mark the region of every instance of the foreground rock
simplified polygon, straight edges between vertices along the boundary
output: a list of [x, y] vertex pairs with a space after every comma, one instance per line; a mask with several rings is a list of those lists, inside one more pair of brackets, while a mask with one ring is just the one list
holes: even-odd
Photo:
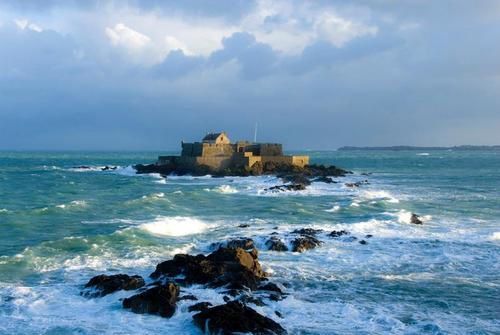
[[261, 334], [287, 334], [286, 330], [280, 325], [271, 319], [260, 314], [251, 308], [235, 301], [231, 301], [223, 305], [216, 306], [196, 314], [193, 317], [194, 323], [203, 331], [212, 334], [224, 334], [244, 333]]
[[422, 221], [420, 216], [414, 213], [412, 213], [411, 216], [410, 221], [412, 224], [416, 224], [421, 225], [423, 224], [423, 221]]
[[176, 279], [176, 281], [185, 284], [207, 284], [213, 287], [229, 286], [227, 288], [240, 289], [247, 288], [254, 291], [266, 276], [257, 259], [258, 254], [256, 248], [249, 252], [239, 247], [235, 248], [222, 247], [207, 256], [201, 254], [196, 256], [184, 254], [176, 254], [173, 259], [158, 264], [155, 271], [151, 275], [152, 278], [158, 278], [162, 276], [173, 278], [184, 275], [184, 279]]
[[115, 275], [99, 275], [92, 278], [89, 281], [85, 286], [85, 290], [81, 294], [88, 297], [101, 297], [110, 294], [119, 290], [134, 290], [143, 287], [145, 284], [144, 279], [140, 276], [137, 275], [131, 276], [124, 274], [119, 274]]
[[176, 284], [168, 283], [167, 284], [154, 287], [131, 297], [123, 300], [123, 307], [127, 309], [131, 309], [132, 312], [141, 314], [145, 313], [154, 314], [158, 314], [163, 317], [171, 317], [175, 312], [180, 290]]

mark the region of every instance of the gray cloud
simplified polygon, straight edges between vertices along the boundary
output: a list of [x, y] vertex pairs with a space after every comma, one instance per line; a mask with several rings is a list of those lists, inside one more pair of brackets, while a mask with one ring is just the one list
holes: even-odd
[[[92, 26], [95, 8], [91, 3], [74, 1], [64, 6], [90, 13], [89, 29], [74, 29], [70, 34], [49, 30], [38, 32], [19, 28], [11, 22], [3, 22], [0, 31], [0, 149], [176, 149], [180, 139], [194, 140], [207, 130], [225, 129], [235, 138], [251, 137], [254, 123], [259, 121], [261, 140], [280, 141], [292, 148], [333, 148], [343, 145], [385, 145], [396, 144], [439, 145], [500, 143], [500, 114], [500, 64], [498, 43], [500, 14], [496, 3], [486, 1], [475, 7], [468, 2], [454, 1], [456, 11], [448, 12], [444, 3], [426, 7], [421, 1], [399, 2], [382, 1], [330, 2], [316, 2], [315, 6], [333, 6], [340, 12], [368, 14], [370, 23], [378, 27], [378, 34], [356, 37], [340, 47], [318, 37], [295, 54], [287, 54], [258, 39], [255, 34], [245, 31], [230, 34], [221, 41], [221, 47], [207, 55], [195, 55], [179, 50], [170, 51], [160, 63], [152, 65], [131, 62], [123, 51], [110, 45], [103, 34], [104, 26]], [[164, 5], [163, 12], [170, 8], [202, 17], [231, 17], [231, 22], [236, 22], [254, 7], [238, 1], [233, 8], [211, 7], [206, 2], [182, 4], [134, 1], [129, 3], [145, 12]], [[25, 1], [18, 5], [2, 3], [13, 11], [12, 20], [31, 11], [63, 6], [62, 2]], [[270, 30], [287, 23], [285, 15], [265, 18], [265, 25]]]

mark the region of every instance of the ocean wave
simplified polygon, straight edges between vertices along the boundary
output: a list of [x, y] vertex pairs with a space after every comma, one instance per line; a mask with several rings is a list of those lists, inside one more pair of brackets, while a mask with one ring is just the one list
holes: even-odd
[[185, 217], [178, 216], [174, 217], [158, 217], [152, 222], [139, 225], [139, 228], [144, 230], [155, 235], [168, 236], [181, 236], [199, 234], [204, 232], [209, 226], [208, 224], [198, 219], [190, 217]]
[[[89, 204], [84, 200], [74, 200], [69, 203], [56, 205], [55, 207], [58, 208], [62, 209], [80, 207], [85, 207]], [[47, 208], [46, 206], [45, 208]]]
[[495, 241], [499, 241], [500, 239], [500, 232], [495, 232], [491, 235], [490, 239]]
[[2, 208], [0, 209], [0, 213], [7, 213], [10, 211], [8, 209]]
[[238, 193], [238, 190], [233, 187], [232, 187], [229, 185], [222, 185], [218, 187], [217, 186], [216, 191], [220, 193], [229, 194]]
[[415, 155], [420, 156], [429, 156], [430, 154], [426, 152], [422, 152], [424, 153], [418, 153]]
[[[392, 215], [395, 215], [397, 217], [397, 221], [400, 223], [404, 223], [409, 224], [411, 223], [411, 218], [413, 213], [410, 212], [405, 210], [401, 210], [395, 214]], [[433, 216], [427, 215], [424, 216], [419, 216], [420, 220], [424, 222], [427, 222], [431, 220]]]
[[359, 194], [359, 195], [362, 199], [371, 200], [381, 200], [386, 201], [390, 203], [399, 203], [400, 200], [394, 196], [389, 192], [384, 190], [362, 190]]

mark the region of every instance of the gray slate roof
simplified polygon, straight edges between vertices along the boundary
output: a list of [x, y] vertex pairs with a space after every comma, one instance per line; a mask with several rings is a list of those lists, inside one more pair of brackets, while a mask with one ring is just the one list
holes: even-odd
[[218, 137], [223, 133], [221, 132], [217, 133], [208, 133], [203, 139], [203, 141], [213, 141], [217, 139], [217, 137]]

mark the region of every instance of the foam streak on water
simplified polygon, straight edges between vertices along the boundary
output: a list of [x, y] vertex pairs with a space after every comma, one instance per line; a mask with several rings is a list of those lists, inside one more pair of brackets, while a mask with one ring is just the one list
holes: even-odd
[[[132, 292], [118, 292], [102, 298], [88, 300], [78, 293], [90, 277], [103, 273], [139, 274], [151, 282], [148, 276], [159, 262], [172, 258], [177, 253], [209, 253], [214, 243], [241, 236], [252, 237], [260, 250], [259, 259], [272, 281], [283, 286], [288, 295], [282, 302], [266, 301], [267, 306], [250, 306], [281, 324], [292, 334], [499, 334], [500, 258], [500, 156], [493, 152], [437, 151], [427, 152], [312, 152], [312, 161], [321, 164], [334, 164], [354, 170], [354, 174], [344, 178], [334, 178], [337, 183], [314, 183], [304, 192], [270, 192], [265, 190], [284, 182], [273, 176], [220, 178], [183, 176], [135, 175], [132, 164], [154, 162], [155, 153], [0, 153], [0, 334], [202, 334], [192, 323], [192, 313], [187, 311], [190, 301], [181, 301], [172, 319], [166, 320], [156, 316], [134, 314], [121, 308], [121, 300]], [[275, 232], [289, 247], [293, 238], [292, 230], [306, 227], [323, 230], [317, 237], [324, 242], [319, 248], [303, 253], [265, 251], [265, 241]], [[195, 286], [182, 289], [184, 294], [194, 294], [202, 301], [223, 304], [224, 291]], [[333, 230], [348, 230], [350, 234], [334, 239], [327, 235]], [[420, 214], [423, 225], [411, 224], [411, 213]], [[360, 187], [348, 187], [345, 183], [363, 182]], [[115, 170], [101, 171], [106, 166], [117, 166]]]

